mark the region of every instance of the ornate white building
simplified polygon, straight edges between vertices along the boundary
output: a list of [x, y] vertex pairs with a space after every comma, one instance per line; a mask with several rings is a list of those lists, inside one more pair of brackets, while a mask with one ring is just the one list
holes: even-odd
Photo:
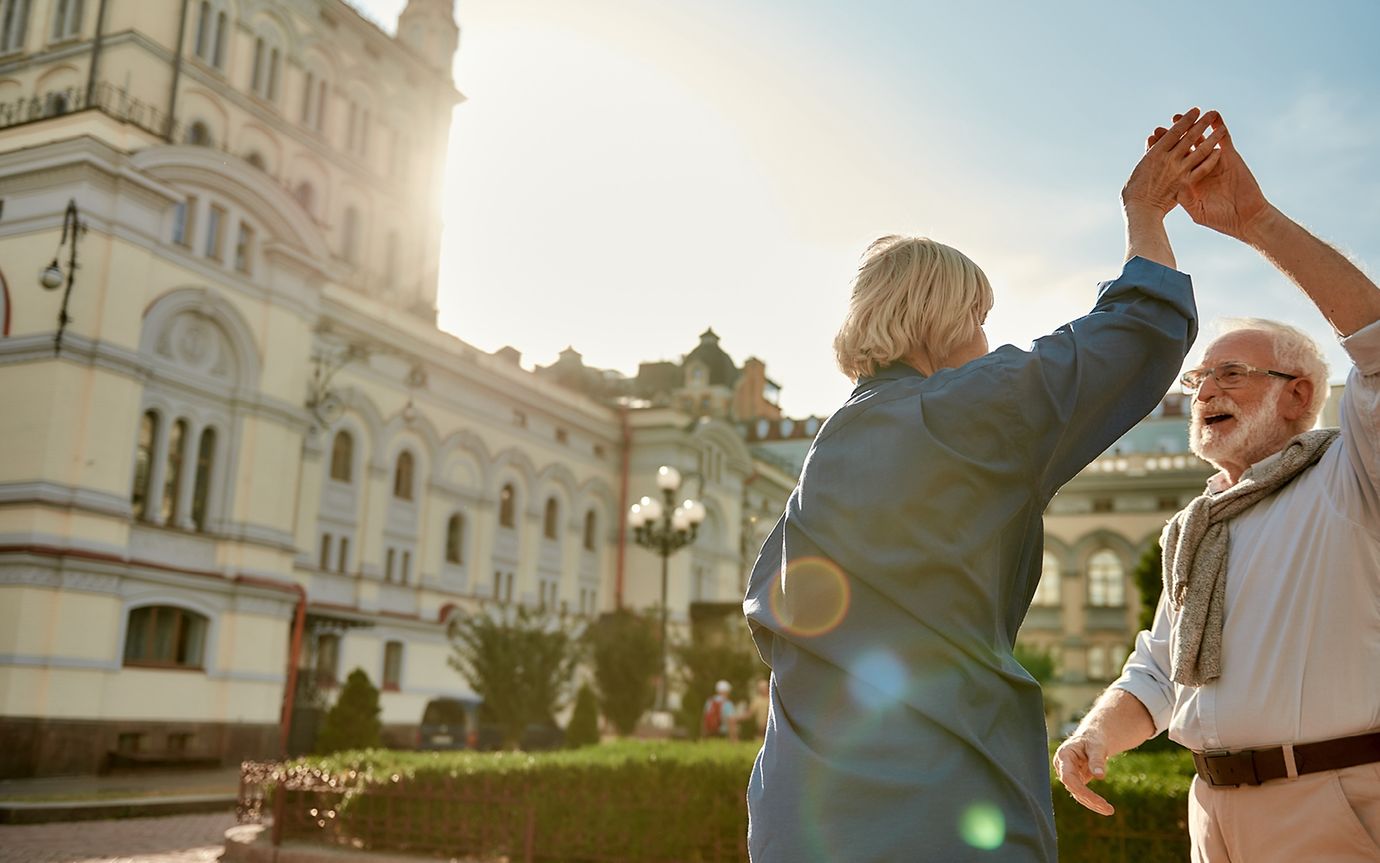
[[[682, 624], [693, 602], [738, 602], [746, 567], [795, 479], [776, 459], [755, 456], [734, 421], [780, 416], [760, 361], [737, 368], [709, 337], [682, 362], [651, 363], [634, 380], [584, 367], [572, 351], [548, 369], [524, 370], [511, 349], [488, 355], [437, 329], [438, 201], [451, 110], [461, 99], [448, 70], [459, 39], [450, 0], [410, 0], [392, 36], [339, 0], [0, 0], [0, 443], [0, 776], [95, 771], [112, 760], [224, 760], [277, 754], [295, 611], [305, 608], [304, 690], [326, 691], [357, 666], [381, 687], [385, 726], [402, 743], [430, 697], [465, 693], [464, 681], [447, 664], [446, 621], [493, 601], [520, 602], [582, 614], [660, 603], [660, 560], [628, 543], [621, 516], [632, 499], [655, 492], [655, 468], [674, 464], [708, 511], [696, 544], [672, 557], [668, 607]], [[39, 275], [57, 258], [56, 291], [42, 290]], [[69, 201], [83, 230], [64, 233]], [[60, 307], [69, 284], [68, 321], [58, 337]]]

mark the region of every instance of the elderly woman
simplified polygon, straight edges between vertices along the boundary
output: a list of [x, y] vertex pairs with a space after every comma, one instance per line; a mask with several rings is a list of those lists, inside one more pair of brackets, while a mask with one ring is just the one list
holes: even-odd
[[989, 353], [983, 325], [994, 298], [985, 274], [962, 253], [929, 239], [886, 237], [870, 245], [855, 279], [850, 308], [834, 344], [840, 368], [858, 384], [849, 400], [821, 427], [787, 507], [755, 562], [744, 605], [759, 651], [772, 670], [769, 722], [748, 788], [750, 854], [756, 863], [958, 860], [1055, 861], [1056, 851], [1041, 692], [1011, 652], [1041, 571], [1043, 510], [1055, 491], [1153, 408], [1171, 385], [1197, 331], [1190, 279], [1177, 271], [1163, 222], [1182, 184], [1215, 168], [1221, 131], [1195, 109], [1149, 146], [1121, 192], [1129, 244], [1121, 277], [1101, 285], [1093, 312], [1036, 341], [1028, 352], [1007, 345]]

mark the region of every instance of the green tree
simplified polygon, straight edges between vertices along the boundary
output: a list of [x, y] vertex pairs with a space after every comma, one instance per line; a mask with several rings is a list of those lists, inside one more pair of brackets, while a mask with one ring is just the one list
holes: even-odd
[[343, 750], [377, 747], [381, 745], [381, 730], [379, 693], [362, 669], [356, 668], [348, 676], [335, 703], [324, 717], [316, 742], [316, 751], [320, 754], [328, 754]]
[[641, 715], [653, 706], [655, 695], [655, 677], [660, 671], [660, 646], [656, 623], [649, 616], [626, 610], [620, 610], [603, 616], [586, 631], [585, 639], [593, 659], [594, 681], [603, 715], [607, 717], [619, 734], [624, 736], [632, 734]]
[[596, 696], [587, 683], [578, 688], [574, 709], [566, 730], [566, 744], [573, 748], [599, 743], [600, 737], [598, 723], [599, 716]]
[[1142, 553], [1132, 574], [1139, 590], [1141, 601], [1138, 624], [1139, 629], [1144, 630], [1151, 628], [1158, 602], [1163, 590], [1162, 561], [1162, 550], [1158, 539]]
[[577, 640], [571, 626], [563, 618], [518, 606], [491, 608], [466, 618], [452, 621], [448, 629], [453, 651], [448, 660], [483, 700], [482, 714], [500, 728], [505, 748], [517, 748], [525, 728], [533, 723], [552, 723], [552, 716], [564, 702], [578, 657]]
[[744, 700], [750, 695], [752, 682], [770, 672], [755, 650], [745, 621], [736, 617], [697, 625], [690, 643], [675, 646], [674, 650], [679, 666], [679, 677], [682, 688], [681, 707], [677, 716], [678, 723], [693, 738], [701, 737], [703, 704], [713, 695], [717, 680], [726, 680], [733, 686], [729, 697], [736, 702]]

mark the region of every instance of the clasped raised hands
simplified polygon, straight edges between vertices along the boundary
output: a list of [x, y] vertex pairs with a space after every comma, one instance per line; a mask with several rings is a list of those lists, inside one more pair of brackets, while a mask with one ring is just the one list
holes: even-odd
[[1200, 115], [1199, 109], [1193, 108], [1178, 118], [1168, 130], [1158, 130], [1147, 139], [1147, 149], [1127, 180], [1121, 194], [1125, 210], [1146, 210], [1163, 217], [1179, 203], [1183, 190], [1209, 176], [1220, 161], [1222, 153], [1218, 146], [1227, 134], [1216, 110]]

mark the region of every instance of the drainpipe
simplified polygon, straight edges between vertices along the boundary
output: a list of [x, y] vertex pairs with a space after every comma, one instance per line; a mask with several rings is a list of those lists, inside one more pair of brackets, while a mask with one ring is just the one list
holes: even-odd
[[620, 612], [623, 608], [623, 602], [628, 525], [626, 521], [628, 512], [628, 496], [630, 465], [631, 437], [628, 406], [625, 402], [621, 407], [620, 415], [621, 427], [621, 463], [619, 513], [618, 519], [619, 529], [615, 592], [615, 608]]
[[85, 107], [91, 107], [94, 101], [95, 91], [98, 75], [99, 58], [102, 49], [103, 37], [106, 16], [107, 0], [101, 0], [97, 15], [87, 89]]
[[235, 582], [297, 593], [297, 599], [288, 663], [286, 686], [283, 702], [283, 709], [280, 721], [281, 732], [280, 739], [280, 757], [286, 760], [288, 753], [288, 746], [293, 708], [295, 699], [299, 662], [305, 625], [305, 612], [307, 601], [306, 590], [298, 584], [244, 575], [236, 575]]
[[172, 144], [175, 121], [178, 86], [182, 69], [185, 32], [190, 0], [182, 0], [176, 47], [174, 54], [173, 68], [164, 138], [165, 142]]

